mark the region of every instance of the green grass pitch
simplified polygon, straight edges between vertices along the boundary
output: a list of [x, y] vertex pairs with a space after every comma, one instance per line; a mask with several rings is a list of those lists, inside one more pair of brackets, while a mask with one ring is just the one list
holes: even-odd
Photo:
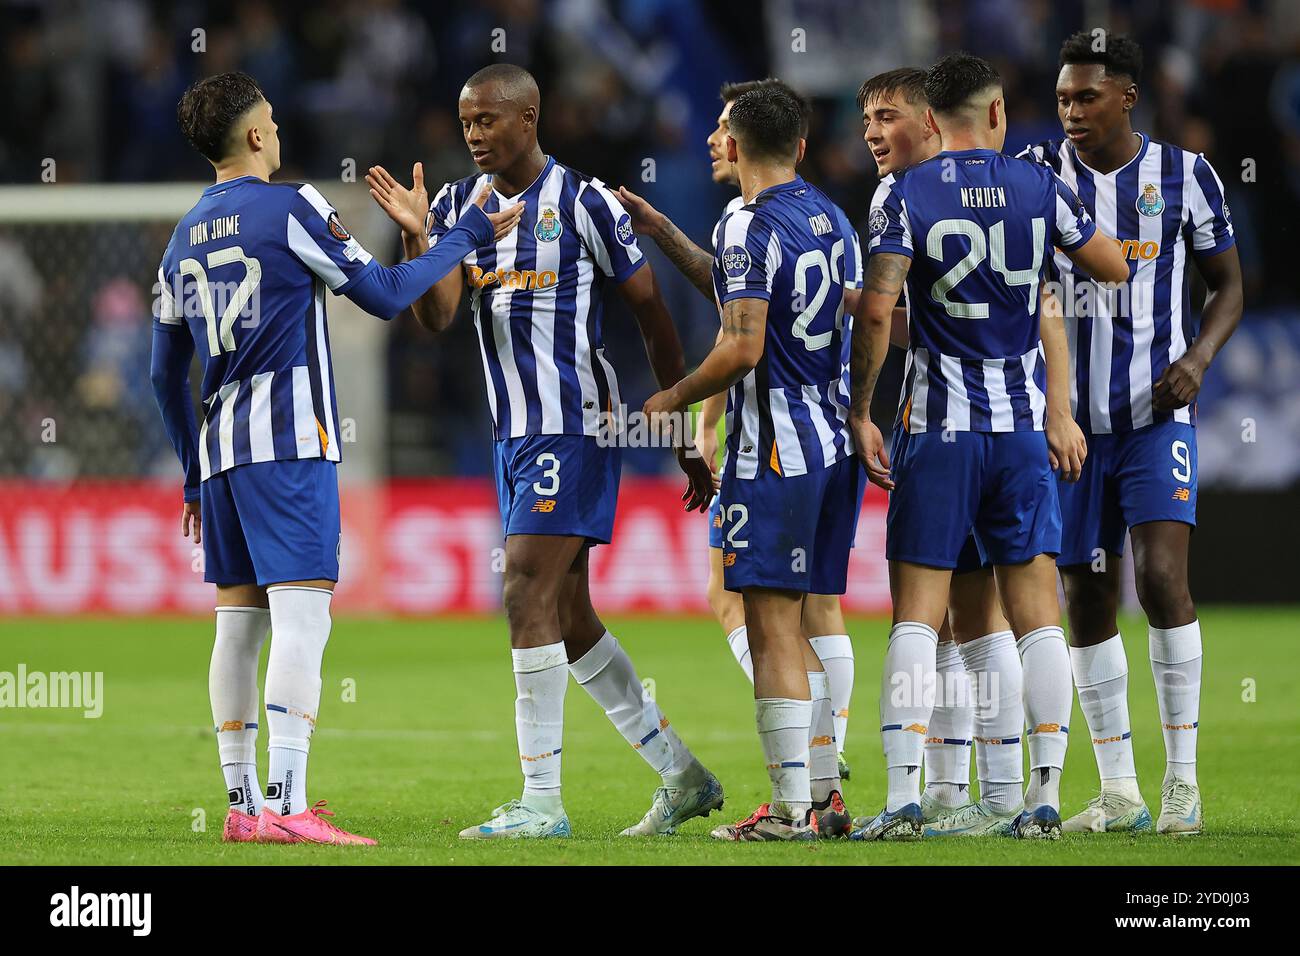
[[[565, 802], [576, 834], [572, 840], [463, 843], [455, 835], [520, 790], [511, 705], [514, 696], [504, 624], [498, 619], [337, 620], [326, 657], [323, 696], [310, 773], [311, 799], [327, 798], [343, 826], [379, 838], [377, 849], [223, 845], [219, 837], [225, 801], [208, 712], [206, 678], [211, 624], [205, 619], [11, 619], [0, 622], [0, 671], [103, 671], [105, 712], [95, 720], [67, 710], [0, 709], [0, 864], [753, 864], [1027, 863], [1094, 864], [1272, 864], [1300, 862], [1297, 850], [1298, 729], [1300, 609], [1219, 609], [1202, 613], [1207, 652], [1201, 711], [1200, 778], [1205, 804], [1206, 834], [1180, 840], [1154, 835], [1068, 836], [1053, 845], [995, 839], [902, 844], [722, 845], [707, 838], [708, 825], [745, 816], [769, 791], [753, 723], [751, 692], [711, 619], [634, 618], [609, 620], [680, 733], [723, 782], [728, 797], [723, 816], [689, 822], [676, 838], [624, 841], [615, 834], [644, 813], [657, 780], [576, 684], [569, 684], [564, 752]], [[876, 705], [887, 621], [853, 619], [858, 677], [846, 751], [854, 771], [845, 796], [854, 815], [877, 811], [885, 794]], [[1143, 794], [1157, 812], [1163, 753], [1142, 621], [1126, 619], [1134, 740]], [[1063, 791], [1065, 811], [1076, 810], [1096, 789], [1097, 776], [1084, 722], [1076, 706]], [[343, 701], [346, 680], [355, 681], [355, 702]]]

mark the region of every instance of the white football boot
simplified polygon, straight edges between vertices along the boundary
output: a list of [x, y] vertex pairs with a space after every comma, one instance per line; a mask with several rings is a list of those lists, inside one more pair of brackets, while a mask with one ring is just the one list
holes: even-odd
[[651, 806], [639, 822], [624, 829], [619, 835], [629, 837], [667, 835], [672, 835], [683, 822], [695, 817], [703, 817], [723, 807], [724, 792], [717, 778], [697, 762], [686, 775], [691, 782], [683, 787], [662, 786], [655, 790]]
[[1144, 802], [1140, 798], [1135, 801], [1120, 793], [1103, 789], [1099, 795], [1088, 802], [1083, 810], [1064, 821], [1061, 828], [1065, 832], [1145, 832], [1152, 828], [1152, 817]]
[[500, 839], [570, 837], [572, 833], [568, 817], [562, 810], [556, 817], [524, 805], [517, 799], [494, 809], [489, 820], [482, 824], [464, 829], [458, 835], [463, 839]]
[[1156, 827], [1158, 833], [1178, 836], [1201, 834], [1203, 825], [1201, 798], [1198, 785], [1175, 779], [1162, 786], [1161, 803], [1161, 810]]
[[923, 834], [924, 838], [959, 836], [1012, 836], [1012, 826], [1020, 811], [1000, 813], [989, 808], [983, 801], [967, 804], [946, 815], [925, 824]]

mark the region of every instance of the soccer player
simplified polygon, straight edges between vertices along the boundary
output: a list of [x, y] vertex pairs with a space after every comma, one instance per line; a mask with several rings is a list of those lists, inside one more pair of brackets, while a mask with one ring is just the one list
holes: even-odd
[[[1127, 660], [1116, 622], [1125, 531], [1132, 537], [1137, 595], [1148, 621], [1149, 649], [1167, 757], [1156, 831], [1171, 834], [1198, 834], [1202, 826], [1201, 798], [1195, 773], [1202, 653], [1200, 625], [1188, 587], [1187, 566], [1197, 495], [1195, 404], [1207, 368], [1241, 320], [1243, 292], [1233, 228], [1221, 181], [1204, 157], [1132, 130], [1142, 63], [1141, 49], [1128, 37], [1109, 35], [1100, 50], [1090, 32], [1071, 36], [1061, 48], [1056, 97], [1065, 137], [1029, 148], [1023, 155], [1050, 166], [1075, 191], [1099, 226], [1120, 239], [1130, 272], [1118, 293], [1099, 288], [1058, 254], [1054, 265], [1061, 278], [1075, 378], [1072, 393], [1076, 416], [1088, 437], [1089, 453], [1079, 485], [1062, 489], [1063, 548], [1058, 560], [1066, 598], [1074, 679], [1091, 734], [1102, 792], [1063, 826], [1072, 831], [1143, 830], [1152, 822], [1137, 786], [1127, 699]], [[1189, 259], [1208, 289], [1198, 330], [1186, 290]]]
[[[808, 673], [819, 666], [800, 625], [804, 595], [844, 593], [853, 523], [845, 518], [858, 507], [857, 465], [846, 426], [847, 409], [839, 400], [846, 258], [854, 237], [844, 213], [794, 171], [801, 153], [804, 110], [798, 97], [782, 86], [768, 85], [742, 94], [731, 105], [727, 160], [735, 164], [745, 205], [724, 218], [718, 229], [713, 279], [722, 314], [722, 338], [697, 369], [675, 386], [651, 397], [643, 408], [652, 421], [729, 388], [726, 466], [721, 481], [719, 511], [723, 518], [725, 587], [742, 594], [753, 662], [757, 726], [772, 786], [772, 798], [742, 822], [713, 830], [716, 838], [741, 841], [799, 840], [846, 833], [851, 822], [828, 790], [835, 780], [829, 709], [818, 708], [823, 727], [815, 728]], [[813, 780], [828, 788], [814, 793]]]
[[[409, 258], [444, 244], [470, 209], [474, 193], [490, 182], [489, 211], [517, 201], [525, 208], [519, 231], [498, 243], [482, 243], [464, 255], [463, 270], [454, 270], [414, 306], [417, 319], [433, 332], [444, 330], [453, 320], [466, 284], [470, 287], [494, 429], [496, 481], [506, 541], [504, 596], [517, 692], [516, 725], [524, 784], [522, 796], [497, 808], [485, 823], [462, 830], [462, 838], [563, 837], [572, 833], [560, 789], [564, 697], [569, 673], [595, 699], [621, 734], [663, 780], [644, 819], [622, 832], [628, 836], [672, 833], [684, 821], [722, 807], [723, 791], [715, 778], [696, 760], [643, 688], [631, 659], [593, 610], [588, 585], [588, 547], [611, 540], [620, 473], [621, 403], [615, 371], [605, 357], [601, 337], [601, 295], [610, 280], [636, 317], [660, 387], [677, 383], [684, 371], [681, 346], [629, 218], [607, 187], [543, 154], [536, 135], [541, 98], [533, 76], [518, 66], [498, 63], [471, 76], [460, 93], [459, 112], [465, 141], [480, 174], [443, 186], [429, 205], [417, 163], [413, 190], [404, 188], [379, 166], [367, 175], [375, 199], [401, 227]], [[713, 485], [708, 465], [678, 446], [677, 457], [690, 482], [683, 498], [689, 510], [706, 509]]]
[[[815, 702], [828, 699], [832, 714], [838, 778], [849, 779], [850, 771], [844, 752], [855, 667], [853, 650], [837, 595], [808, 594], [803, 604], [801, 625], [822, 666], [810, 672]], [[665, 254], [705, 297], [715, 302], [712, 274], [714, 255], [694, 244], [673, 222], [644, 199], [623, 188], [618, 191], [620, 199], [631, 214], [638, 234], [651, 237]], [[708, 601], [738, 663], [752, 684], [753, 669], [740, 594], [726, 590], [723, 583], [723, 523], [716, 494], [709, 509], [710, 570], [707, 587]], [[725, 158], [731, 106], [737, 97], [750, 90], [782, 85], [780, 80], [770, 79], [724, 84], [719, 92], [723, 104], [714, 130], [707, 139], [714, 182], [740, 188], [735, 165]], [[717, 472], [718, 427], [726, 407], [726, 391], [703, 400], [697, 417], [694, 442], [704, 458]], [[855, 231], [845, 254], [845, 317], [851, 318], [861, 284], [861, 253]], [[844, 334], [844, 374], [843, 401], [847, 403], [848, 335]], [[743, 195], [737, 195], [724, 207], [723, 218], [744, 205]], [[807, 104], [801, 99], [805, 113], [800, 137], [806, 142], [808, 126]], [[861, 491], [866, 492], [865, 471], [860, 471]], [[715, 225], [711, 245], [716, 246], [718, 229]]]
[[[1066, 746], [1070, 705], [1069, 664], [1056, 594], [1053, 558], [1060, 549], [1060, 515], [1044, 429], [1046, 384], [1039, 344], [1039, 282], [1053, 244], [1101, 281], [1115, 281], [1127, 273], [1117, 245], [1098, 231], [1069, 190], [1048, 171], [1001, 154], [1006, 124], [1000, 77], [990, 63], [967, 54], [952, 54], [929, 68], [924, 85], [928, 121], [939, 133], [942, 150], [935, 157], [885, 178], [873, 198], [866, 283], [854, 326], [851, 426], [872, 481], [890, 490], [886, 545], [894, 610], [881, 693], [882, 736], [888, 772], [886, 809], [853, 836], [863, 839], [912, 839], [922, 835], [918, 774], [932, 703], [937, 640], [957, 559], [972, 530], [983, 558], [990, 560], [1022, 661], [1032, 779], [1012, 832], [1023, 838], [1059, 837], [1059, 778]], [[891, 479], [880, 433], [868, 411], [889, 339], [891, 312], [906, 283], [910, 313], [911, 368], [904, 425], [909, 435]]]
[[[337, 412], [325, 311], [325, 290], [346, 296], [373, 315], [390, 319], [457, 264], [461, 253], [514, 229], [522, 209], [484, 214], [480, 205], [460, 223], [446, 245], [391, 269], [381, 267], [347, 231], [326, 199], [312, 185], [268, 182], [280, 165], [280, 145], [270, 105], [251, 76], [228, 72], [199, 81], [185, 92], [178, 106], [178, 121], [189, 142], [214, 165], [216, 181], [180, 221], [162, 258], [160, 307], [153, 334], [152, 380], [166, 429], [185, 471], [181, 532], [204, 548], [205, 580], [217, 585], [216, 631], [209, 676], [211, 706], [229, 805], [222, 839], [236, 841], [374, 844], [335, 826], [321, 803], [308, 808], [306, 786], [307, 752], [318, 714], [321, 662], [331, 626], [330, 602], [339, 571], [340, 525], [336, 464], [340, 459]], [[273, 631], [265, 691], [270, 761], [265, 803], [258, 782], [255, 752], [258, 723], [258, 657], [269, 627]], [[197, 432], [187, 375], [196, 346], [203, 366], [203, 421]]]
[[[982, 559], [972, 534], [962, 546], [953, 572], [946, 619], [939, 630], [934, 705], [924, 744], [924, 788], [920, 802], [926, 836], [1000, 835], [1007, 832], [1022, 806], [1023, 757], [1021, 739], [1023, 730], [1022, 673], [1014, 637], [1001, 610], [991, 564]], [[881, 178], [916, 165], [940, 152], [939, 135], [926, 121], [925, 70], [903, 67], [867, 79], [857, 96], [864, 118], [864, 136]], [[1059, 305], [1045, 287], [1042, 294], [1043, 316], [1040, 331], [1047, 360], [1047, 403], [1045, 427], [1050, 463], [1066, 481], [1077, 479], [1084, 449], [1083, 435], [1071, 416], [1069, 402], [1068, 350]], [[909, 435], [902, 423], [909, 389], [905, 383], [892, 433], [890, 461], [899, 462]], [[968, 800], [970, 751], [974, 739], [981, 799], [973, 803]], [[906, 314], [895, 310], [891, 342], [907, 348]], [[976, 691], [988, 696], [976, 708]]]

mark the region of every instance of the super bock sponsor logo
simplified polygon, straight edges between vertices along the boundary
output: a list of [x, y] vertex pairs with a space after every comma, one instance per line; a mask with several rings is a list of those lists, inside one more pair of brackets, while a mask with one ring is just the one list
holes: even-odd
[[616, 234], [618, 239], [624, 246], [631, 246], [635, 239], [635, 235], [629, 214], [625, 214], [621, 216], [616, 225]]
[[724, 249], [721, 258], [722, 269], [729, 278], [740, 278], [747, 274], [751, 267], [751, 260], [748, 252], [743, 246], [733, 245]]
[[877, 207], [871, 210], [868, 221], [868, 226], [870, 237], [876, 237], [883, 233], [887, 227], [888, 223], [888, 215], [883, 207]]

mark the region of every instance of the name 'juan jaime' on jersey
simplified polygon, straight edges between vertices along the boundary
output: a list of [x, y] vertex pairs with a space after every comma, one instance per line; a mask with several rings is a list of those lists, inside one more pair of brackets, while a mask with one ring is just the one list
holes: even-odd
[[346, 230], [328, 201], [311, 185], [266, 182], [249, 176], [210, 185], [197, 203], [177, 225], [159, 268], [161, 295], [155, 328], [192, 334], [202, 360], [202, 422], [197, 440], [202, 480], [241, 464], [311, 458], [340, 462], [339, 424], [326, 321], [325, 290], [342, 295], [378, 264]]

